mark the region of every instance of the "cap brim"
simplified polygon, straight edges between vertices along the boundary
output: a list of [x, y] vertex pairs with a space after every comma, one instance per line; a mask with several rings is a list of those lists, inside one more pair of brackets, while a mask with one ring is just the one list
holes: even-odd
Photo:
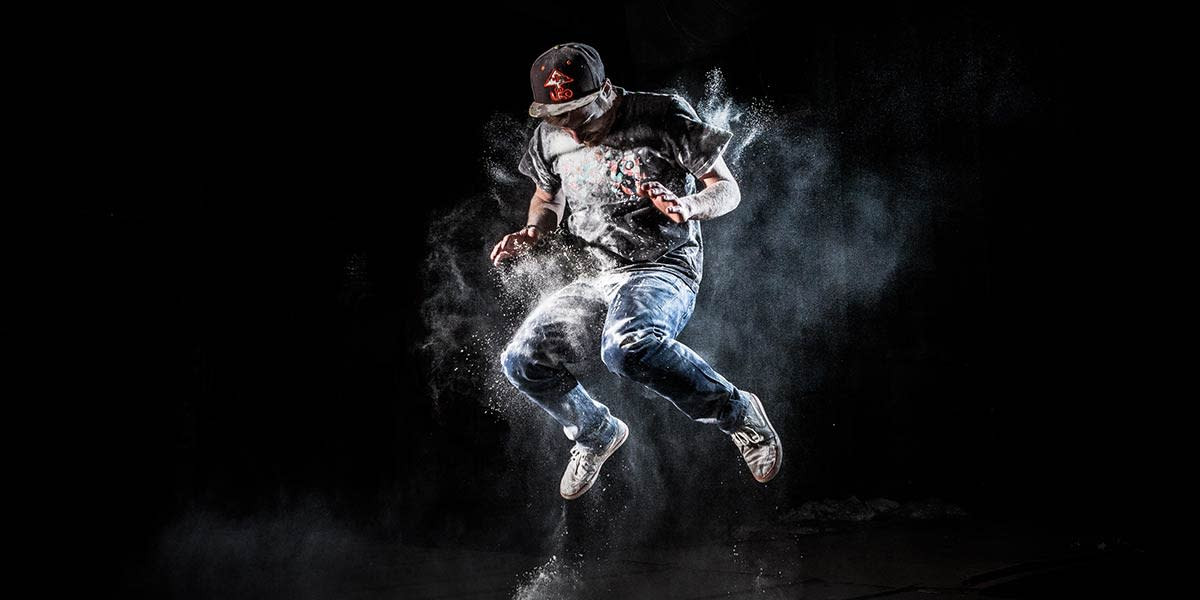
[[531, 103], [529, 110], [530, 116], [539, 118], [552, 115], [557, 115], [565, 113], [590, 103], [600, 94], [601, 90], [597, 90], [592, 93], [575, 100], [563, 103], [550, 104], [535, 102]]

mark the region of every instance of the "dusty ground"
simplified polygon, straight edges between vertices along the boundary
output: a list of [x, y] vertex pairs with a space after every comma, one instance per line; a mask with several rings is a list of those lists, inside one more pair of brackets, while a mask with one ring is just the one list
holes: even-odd
[[1044, 532], [1040, 528], [958, 520], [744, 526], [728, 541], [622, 547], [618, 542], [602, 552], [538, 555], [485, 547], [399, 545], [388, 543], [353, 544], [336, 535], [312, 545], [307, 556], [274, 555], [274, 559], [230, 554], [216, 564], [206, 558], [203, 572], [176, 573], [172, 585], [175, 596], [397, 599], [488, 598], [520, 600], [613, 598], [623, 600], [646, 598], [788, 598], [843, 599], [877, 597], [899, 598], [1016, 598], [1139, 597], [1143, 581], [1151, 580], [1148, 556], [1134, 546], [1118, 540]]

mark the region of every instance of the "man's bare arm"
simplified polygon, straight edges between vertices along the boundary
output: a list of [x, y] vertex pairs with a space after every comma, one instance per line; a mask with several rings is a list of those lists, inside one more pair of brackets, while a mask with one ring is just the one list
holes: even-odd
[[547, 232], [556, 229], [563, 214], [563, 203], [552, 194], [540, 188], [540, 186], [535, 186], [535, 191], [530, 202], [527, 224], [537, 225], [541, 232]]
[[704, 189], [694, 194], [680, 198], [680, 204], [684, 205], [684, 213], [687, 219], [694, 220], [707, 220], [723, 215], [735, 209], [741, 201], [740, 188], [722, 157], [718, 159], [709, 172], [701, 176], [700, 181], [704, 182]]
[[[537, 186], [530, 202], [527, 225], [520, 230], [506, 236], [494, 246], [490, 254], [490, 260], [497, 267], [504, 261], [526, 251], [536, 243], [542, 233], [548, 232], [556, 229], [563, 213], [563, 203], [552, 194]], [[536, 224], [536, 228], [528, 227]]]
[[740, 202], [740, 188], [722, 158], [719, 158], [710, 170], [699, 178], [704, 184], [704, 189], [690, 196], [678, 197], [659, 182], [651, 181], [643, 182], [638, 193], [650, 197], [656, 206], [673, 221], [680, 223], [689, 220], [705, 220], [717, 217], [734, 210]]

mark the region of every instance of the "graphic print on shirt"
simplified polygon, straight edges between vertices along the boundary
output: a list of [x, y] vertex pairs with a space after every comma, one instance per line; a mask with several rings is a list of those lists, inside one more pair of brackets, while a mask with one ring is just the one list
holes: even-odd
[[638, 195], [637, 190], [641, 182], [654, 178], [651, 167], [654, 160], [653, 154], [645, 149], [623, 149], [603, 145], [595, 147], [580, 147], [561, 156], [558, 165], [563, 189], [573, 210], [569, 222], [571, 230], [584, 239], [601, 244], [630, 260], [654, 260], [686, 240], [689, 229], [677, 227], [658, 211], [648, 199]]
[[634, 150], [620, 150], [608, 147], [598, 147], [585, 152], [590, 155], [591, 160], [570, 161], [565, 165], [561, 175], [564, 186], [570, 195], [588, 194], [596, 192], [590, 187], [603, 176], [608, 183], [607, 187], [611, 195], [611, 201], [631, 201], [637, 199], [637, 187], [645, 177], [642, 168], [642, 160]]
[[637, 196], [637, 189], [644, 178], [641, 169], [641, 159], [634, 152], [629, 150], [622, 152], [610, 148], [604, 151], [603, 158], [607, 165], [613, 193], [621, 195], [627, 200]]

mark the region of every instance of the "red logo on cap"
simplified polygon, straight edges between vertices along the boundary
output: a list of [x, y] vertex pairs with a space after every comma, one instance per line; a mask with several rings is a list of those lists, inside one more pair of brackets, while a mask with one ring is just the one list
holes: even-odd
[[556, 69], [555, 68], [545, 82], [543, 87], [548, 88], [555, 88], [550, 91], [550, 97], [553, 102], [562, 102], [571, 99], [574, 94], [572, 90], [563, 86], [574, 81], [573, 79]]

